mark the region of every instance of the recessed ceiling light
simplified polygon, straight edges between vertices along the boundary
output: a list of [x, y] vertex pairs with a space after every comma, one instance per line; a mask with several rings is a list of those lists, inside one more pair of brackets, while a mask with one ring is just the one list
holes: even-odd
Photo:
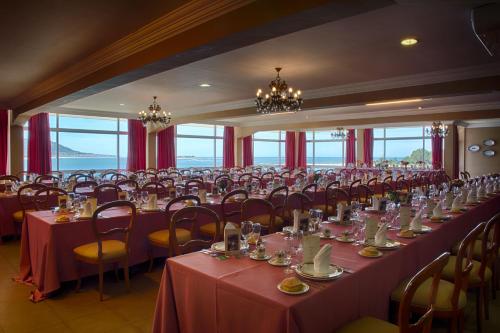
[[364, 104], [367, 106], [385, 105], [392, 104], [399, 104], [406, 103], [419, 102], [424, 100], [421, 98], [417, 98], [415, 99], [407, 99], [399, 100], [387, 101], [370, 103]]
[[211, 84], [207, 83], [202, 83], [198, 86], [205, 88], [206, 87], [211, 87]]
[[420, 110], [423, 108], [420, 106], [417, 108]]
[[406, 46], [412, 46], [418, 43], [418, 41], [417, 39], [412, 37], [408, 37], [401, 40], [401, 45]]
[[118, 104], [121, 106], [122, 106], [126, 105], [123, 103]]

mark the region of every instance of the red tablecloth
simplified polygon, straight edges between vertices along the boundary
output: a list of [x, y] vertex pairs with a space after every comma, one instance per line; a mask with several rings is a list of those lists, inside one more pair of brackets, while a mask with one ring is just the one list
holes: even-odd
[[13, 218], [12, 214], [17, 211], [21, 209], [20, 205], [17, 199], [17, 194], [0, 194], [0, 237], [8, 235], [13, 235], [17, 233], [15, 224]]
[[[424, 222], [435, 230], [413, 239], [397, 239], [406, 245], [394, 251], [386, 251], [382, 258], [372, 259], [360, 257], [356, 252], [361, 248], [348, 244], [332, 241], [332, 262], [353, 271], [332, 282], [312, 282], [310, 292], [300, 296], [289, 296], [278, 291], [276, 286], [285, 277], [282, 268], [244, 258], [221, 261], [198, 252], [168, 259], [165, 266], [158, 296], [153, 327], [154, 332], [184, 333], [201, 332], [207, 333], [282, 332], [331, 332], [344, 324], [361, 316], [368, 315], [387, 320], [388, 313], [389, 295], [402, 280], [411, 276], [441, 253], [448, 250], [477, 224], [488, 219], [499, 211], [500, 196], [496, 196], [463, 214], [455, 216], [452, 220], [442, 223]], [[284, 246], [282, 235], [274, 234], [265, 238], [268, 250], [273, 251]], [[345, 227], [331, 226], [336, 234]], [[391, 230], [389, 237], [396, 239], [396, 235]]]

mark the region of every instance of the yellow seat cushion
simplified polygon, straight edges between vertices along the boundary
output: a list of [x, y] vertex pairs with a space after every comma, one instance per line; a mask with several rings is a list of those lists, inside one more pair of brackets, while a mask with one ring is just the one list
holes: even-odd
[[[451, 302], [451, 298], [453, 294], [454, 284], [448, 281], [441, 279], [439, 283], [435, 306], [433, 307], [437, 311], [449, 311], [453, 310]], [[432, 280], [430, 277], [420, 285], [416, 292], [412, 301], [412, 306], [423, 308], [425, 308], [429, 305], [430, 289], [432, 286]], [[406, 280], [397, 287], [391, 294], [391, 299], [398, 302], [401, 300], [402, 294], [409, 280]], [[458, 303], [458, 308], [460, 309], [465, 308], [467, 300], [466, 295], [462, 290], [460, 292]]]
[[[169, 240], [170, 234], [168, 229], [162, 229], [149, 234], [148, 237], [149, 241], [154, 244], [160, 246], [169, 247]], [[191, 239], [191, 234], [189, 230], [181, 228], [176, 228], [176, 237], [179, 243], [185, 243]]]
[[347, 324], [335, 332], [338, 333], [395, 333], [399, 333], [399, 327], [391, 323], [378, 319], [371, 317], [363, 317]]
[[[481, 259], [482, 249], [482, 240], [479, 239], [475, 241], [474, 246], [473, 253], [473, 257], [474, 259], [479, 260]], [[452, 249], [452, 254], [456, 254], [455, 255], [459, 252], [458, 251], [459, 244], [456, 244]], [[498, 255], [500, 255], [500, 246], [498, 250]]]
[[[126, 250], [125, 243], [121, 241], [115, 240], [106, 240], [102, 242], [102, 260], [108, 260], [123, 257], [126, 255]], [[81, 258], [98, 261], [98, 245], [97, 241], [92, 243], [86, 244], [80, 246], [73, 249], [74, 254]]]
[[[205, 234], [212, 236], [215, 235], [216, 231], [216, 224], [214, 223], [209, 223], [205, 224], [200, 227], [200, 231]], [[221, 220], [220, 225], [220, 232], [223, 233], [224, 228], [224, 224]]]
[[[270, 217], [268, 214], [262, 214], [264, 215], [259, 215], [253, 216], [248, 218], [248, 220], [253, 222], [256, 223], [260, 223], [261, 225], [268, 226]], [[279, 226], [283, 225], [284, 222], [282, 218], [278, 216], [275, 216], [275, 223], [274, 221], [275, 226]]]
[[[323, 211], [324, 214], [325, 209], [325, 205], [323, 204], [320, 205], [315, 205], [314, 204], [313, 209], [319, 209]], [[332, 215], [330, 214], [334, 214], [334, 207], [332, 206], [328, 206], [328, 210], [327, 214]]]
[[[21, 210], [14, 212], [12, 215], [14, 221], [17, 222], [22, 223], [23, 221], [23, 211]], [[35, 210], [29, 209], [31, 210], [26, 210], [26, 213], [34, 211]]]
[[[442, 278], [449, 281], [454, 281], [455, 276], [456, 256], [450, 256], [449, 260], [447, 264], [444, 268], [442, 274]], [[473, 267], [469, 275], [469, 283], [476, 284], [480, 283], [481, 281], [479, 274], [479, 271], [481, 264], [479, 261], [473, 260]], [[485, 281], [490, 281], [492, 276], [492, 272], [490, 268], [486, 267], [484, 275]]]

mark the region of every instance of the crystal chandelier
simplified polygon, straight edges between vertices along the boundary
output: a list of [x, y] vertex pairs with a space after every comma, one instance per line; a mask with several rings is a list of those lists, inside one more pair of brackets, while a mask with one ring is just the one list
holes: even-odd
[[347, 134], [347, 130], [341, 127], [337, 127], [331, 134], [331, 137], [334, 139], [342, 139], [342, 140], [346, 138]]
[[143, 111], [139, 112], [139, 116], [138, 119], [143, 123], [144, 127], [146, 127], [148, 132], [152, 132], [157, 131], [163, 129], [167, 127], [171, 120], [171, 114], [169, 111], [168, 115], [164, 110], [162, 113], [160, 105], [157, 102], [157, 96], [153, 96], [153, 102], [148, 108], [148, 112]]
[[434, 136], [438, 136], [442, 138], [446, 137], [448, 134], [448, 125], [443, 124], [441, 121], [437, 121], [432, 123], [431, 127], [426, 129], [426, 133], [431, 136], [436, 137]]
[[255, 100], [258, 113], [265, 114], [285, 112], [295, 112], [300, 111], [303, 102], [300, 89], [294, 92], [292, 88], [287, 85], [286, 81], [281, 80], [279, 73], [282, 68], [277, 67], [275, 69], [277, 73], [275, 80], [271, 81], [269, 85], [271, 91], [263, 97], [261, 89], [258, 89]]

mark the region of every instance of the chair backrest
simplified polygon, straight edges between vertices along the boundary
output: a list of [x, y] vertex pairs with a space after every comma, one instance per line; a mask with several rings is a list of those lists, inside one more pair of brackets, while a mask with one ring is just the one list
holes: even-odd
[[313, 202], [306, 194], [298, 192], [294, 192], [288, 196], [285, 205], [285, 211], [287, 212], [288, 216], [292, 217], [293, 215], [293, 210], [297, 209], [301, 211], [302, 212], [309, 211], [309, 209], [311, 209]]
[[323, 214], [328, 215], [329, 210], [329, 206], [333, 208], [329, 211], [334, 213], [332, 215], [336, 215], [337, 208], [337, 204], [340, 202], [346, 202], [347, 206], [351, 204], [351, 198], [348, 192], [340, 188], [330, 188], [326, 190], [325, 210]]
[[[364, 204], [371, 204], [371, 199], [374, 193], [371, 188], [366, 185], [360, 185], [356, 187], [355, 192], [355, 197], [358, 202]], [[351, 196], [351, 199], [355, 198]]]
[[183, 195], [175, 198], [174, 198], [168, 202], [165, 208], [165, 213], [167, 221], [167, 225], [170, 225], [171, 214], [170, 213], [170, 209], [174, 204], [179, 203], [184, 203], [184, 202], [189, 200], [194, 201], [196, 206], [201, 206], [201, 201], [199, 197], [198, 196], [190, 195]]
[[290, 178], [291, 174], [290, 171], [285, 171], [283, 172], [279, 175], [283, 178]]
[[94, 191], [94, 195], [97, 199], [97, 203], [100, 204], [112, 201], [118, 200], [118, 196], [121, 189], [120, 187], [114, 184], [102, 184], [95, 187]]
[[112, 175], [111, 176], [110, 180], [113, 181], [121, 181], [126, 180], [129, 178], [124, 174], [119, 173], [115, 173]]
[[[239, 223], [239, 221], [235, 221], [234, 217], [237, 217], [237, 220], [239, 220], [241, 213], [241, 206], [242, 202], [248, 198], [248, 192], [244, 190], [234, 190], [224, 195], [224, 196], [221, 202], [222, 218], [224, 225], [229, 222]], [[235, 200], [235, 196], [244, 197], [244, 200]], [[230, 209], [235, 208], [232, 210]]]
[[203, 181], [198, 179], [191, 179], [185, 182], [185, 193], [188, 194], [189, 194], [190, 189], [193, 187], [198, 187], [198, 189], [205, 189], [205, 185]]
[[[184, 207], [176, 212], [172, 215], [169, 231], [169, 244], [171, 247], [173, 255], [179, 255], [210, 247], [214, 243], [222, 239], [222, 232], [220, 226], [220, 221], [218, 215], [212, 210], [208, 208], [200, 206]], [[201, 238], [199, 229], [200, 227], [200, 220], [215, 224], [215, 233], [211, 239]], [[191, 237], [189, 241], [182, 243], [178, 242], [176, 235], [176, 229], [178, 226], [184, 228], [190, 225]]]
[[17, 176], [11, 175], [2, 175], [4, 176], [0, 176], [0, 181], [4, 181], [19, 182], [20, 180]]
[[88, 193], [92, 193], [93, 196], [93, 194], [95, 189], [98, 185], [99, 184], [95, 181], [81, 181], [83, 182], [78, 182], [74, 185], [73, 190], [73, 192], [77, 194], [86, 192]]
[[38, 183], [31, 183], [33, 184], [28, 184], [20, 187], [18, 190], [17, 194], [17, 198], [22, 210], [24, 211], [35, 207], [34, 200], [34, 195], [37, 191], [46, 187], [45, 185]]
[[142, 186], [141, 191], [146, 191], [150, 194], [156, 194], [158, 199], [159, 198], [163, 198], [167, 196], [168, 196], [168, 191], [166, 187], [161, 183], [159, 182], [152, 181], [146, 183]]
[[183, 175], [178, 171], [172, 171], [168, 173], [168, 176], [177, 178], [178, 177]]
[[484, 230], [484, 234], [482, 238], [481, 247], [481, 255], [480, 262], [479, 275], [484, 282], [486, 268], [494, 266], [497, 259], [500, 241], [500, 213], [498, 213], [487, 221]]
[[372, 177], [374, 178], [369, 179], [366, 185], [374, 192], [375, 192], [377, 183], [378, 183], [378, 178], [376, 177]]
[[263, 183], [268, 181], [272, 181], [274, 178], [274, 173], [272, 172], [266, 172], [262, 174], [260, 178], [261, 183]]
[[312, 183], [307, 185], [302, 189], [302, 194], [304, 194], [313, 202], [315, 201], [318, 188], [318, 184], [316, 183]]
[[[432, 323], [433, 307], [435, 303], [440, 279], [441, 273], [443, 269], [446, 265], [449, 259], [450, 254], [446, 252], [442, 254], [431, 262], [410, 279], [403, 292], [399, 306], [398, 323], [400, 333], [426, 333], [430, 332]], [[432, 279], [432, 284], [428, 296], [430, 301], [427, 309], [415, 323], [410, 323], [412, 313], [411, 308], [411, 304], [414, 296], [418, 288], [428, 279]]]
[[93, 180], [92, 176], [86, 174], [80, 173], [72, 173], [74, 174], [70, 174], [67, 179], [69, 181], [73, 180], [77, 182], [80, 180], [78, 179], [82, 179], [85, 181], [89, 180]]
[[384, 178], [383, 181], [385, 183], [391, 183], [393, 181], [393, 177], [392, 176], [388, 176]]
[[113, 178], [117, 173], [118, 172], [111, 170], [113, 171], [105, 171], [102, 173], [100, 175], [101, 180], [106, 181], [111, 181]]
[[398, 177], [397, 175], [396, 182], [406, 179], [404, 177], [406, 176], [403, 175], [399, 175]]
[[[116, 234], [122, 234], [124, 238], [125, 246], [128, 254], [129, 249], [128, 242], [129, 244], [130, 233], [133, 227], [134, 222], [136, 218], [136, 208], [134, 204], [129, 201], [120, 200], [107, 203], [97, 208], [92, 217], [92, 226], [98, 245], [98, 258], [102, 260], [102, 241], [109, 238], [109, 236]], [[128, 218], [130, 223], [125, 227], [118, 227], [109, 229], [104, 231], [100, 230], [98, 224], [100, 213], [106, 210], [117, 207], [130, 208], [131, 214], [124, 214], [124, 218]]]
[[251, 173], [242, 173], [238, 178], [238, 183], [240, 186], [242, 185], [254, 175]]
[[357, 179], [353, 181], [349, 187], [349, 194], [351, 197], [354, 196], [356, 187], [360, 185], [361, 183], [361, 179]]
[[272, 190], [267, 197], [267, 200], [271, 202], [273, 205], [275, 209], [275, 214], [278, 215], [282, 215], [283, 213], [288, 195], [289, 190], [287, 186], [281, 186]]
[[221, 182], [225, 182], [227, 186], [226, 186], [225, 190], [227, 191], [231, 191], [233, 189], [234, 185], [234, 181], [226, 174], [222, 174], [218, 176], [217, 176], [214, 181], [214, 185], [219, 186]]
[[[57, 197], [61, 195], [68, 195], [67, 191], [56, 187], [47, 187], [38, 190], [34, 196], [34, 200], [35, 207], [37, 211], [44, 210], [48, 210], [58, 205]], [[57, 196], [56, 198], [53, 196]]]
[[132, 190], [136, 191], [139, 189], [139, 185], [137, 182], [137, 181], [130, 179], [126, 179], [124, 180], [120, 180], [115, 184], [119, 187], [124, 190]]
[[41, 183], [45, 181], [50, 181], [54, 183], [59, 181], [59, 178], [55, 176], [46, 174], [48, 175], [41, 175], [37, 177], [36, 178], [34, 182], [37, 183]]
[[171, 177], [167, 176], [161, 176], [163, 177], [159, 177], [158, 182], [162, 183], [167, 189], [171, 187], [175, 187], [175, 179]]
[[270, 201], [264, 199], [256, 198], [250, 198], [242, 202], [241, 208], [241, 221], [249, 220], [253, 217], [260, 215], [267, 215], [269, 219], [267, 225], [262, 223], [261, 222], [262, 228], [267, 228], [269, 233], [273, 233], [276, 231], [275, 224], [275, 209], [273, 205]]
[[382, 196], [384, 196], [388, 193], [394, 191], [393, 187], [392, 186], [389, 182], [383, 182], [381, 183], [382, 191]]

